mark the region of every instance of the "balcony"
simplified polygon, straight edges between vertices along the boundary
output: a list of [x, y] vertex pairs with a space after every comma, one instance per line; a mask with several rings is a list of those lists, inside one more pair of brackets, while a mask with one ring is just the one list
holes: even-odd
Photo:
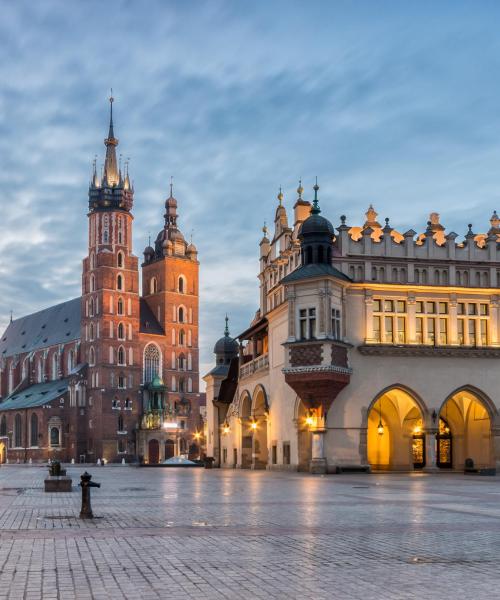
[[350, 345], [340, 341], [329, 339], [323, 340], [304, 340], [285, 343], [286, 353], [286, 365], [283, 371], [287, 383], [298, 395], [306, 407], [312, 409], [320, 407], [327, 410], [340, 391], [349, 383], [352, 370], [348, 364], [348, 351]]
[[269, 366], [269, 358], [268, 353], [265, 353], [248, 362], [240, 367], [240, 374], [239, 372], [240, 380], [250, 376], [259, 371], [268, 370]]

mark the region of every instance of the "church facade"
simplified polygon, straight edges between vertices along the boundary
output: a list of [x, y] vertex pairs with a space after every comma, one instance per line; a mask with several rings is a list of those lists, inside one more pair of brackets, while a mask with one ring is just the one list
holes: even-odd
[[[107, 461], [136, 460], [153, 463], [181, 454], [198, 458], [200, 448], [194, 437], [200, 426], [200, 406], [204, 398], [199, 392], [198, 324], [199, 268], [196, 246], [186, 242], [178, 226], [177, 203], [171, 189], [165, 204], [164, 224], [153, 246], [146, 247], [141, 265], [133, 252], [133, 213], [134, 191], [126, 165], [124, 173], [117, 161], [113, 119], [113, 101], [111, 97], [109, 134], [105, 140], [106, 154], [102, 176], [98, 175], [95, 162], [88, 193], [88, 253], [82, 262], [82, 296], [10, 322], [0, 341], [0, 459], [4, 462], [44, 461], [51, 459], [93, 462], [99, 458]], [[140, 285], [139, 268], [142, 272], [142, 291]]]
[[305, 470], [315, 473], [380, 470], [422, 470], [432, 472], [454, 469], [495, 469], [500, 463], [500, 377], [497, 361], [500, 357], [500, 221], [495, 211], [485, 233], [474, 233], [470, 224], [462, 241], [456, 233], [446, 231], [437, 214], [432, 212], [424, 232], [398, 232], [386, 218], [382, 225], [371, 205], [363, 225], [351, 226], [344, 215], [336, 228], [321, 214], [316, 183], [312, 203], [303, 199], [303, 187], [299, 185], [291, 226], [279, 192], [272, 237], [265, 228], [260, 244], [260, 306], [248, 329], [233, 340], [226, 334], [227, 355], [221, 354], [222, 337], [215, 349], [217, 364], [207, 376], [207, 452], [220, 467]]

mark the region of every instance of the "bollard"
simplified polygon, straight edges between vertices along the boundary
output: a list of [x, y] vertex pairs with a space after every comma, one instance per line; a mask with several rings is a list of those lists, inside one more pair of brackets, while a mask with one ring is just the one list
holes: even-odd
[[100, 487], [100, 483], [95, 483], [91, 481], [92, 476], [86, 471], [81, 477], [80, 485], [82, 489], [82, 502], [80, 514], [80, 519], [89, 519], [93, 518], [91, 504], [90, 487]]
[[97, 465], [100, 466], [101, 466], [101, 460], [99, 457], [97, 460]]
[[75, 464], [75, 460], [73, 457], [71, 460], [71, 464], [74, 465]]
[[122, 465], [126, 465], [126, 463], [125, 458], [122, 458], [122, 462], [121, 463]]

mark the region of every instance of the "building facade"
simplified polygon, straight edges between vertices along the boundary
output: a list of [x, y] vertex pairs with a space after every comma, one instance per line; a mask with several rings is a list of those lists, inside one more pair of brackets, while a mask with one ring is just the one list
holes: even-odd
[[[124, 174], [116, 158], [117, 140], [114, 135], [113, 102], [111, 97], [109, 133], [105, 140], [106, 154], [102, 176], [98, 175], [95, 162], [89, 189], [88, 234], [88, 252], [83, 261], [81, 297], [10, 322], [0, 342], [0, 459], [23, 462], [56, 458], [67, 461], [134, 460], [156, 463], [169, 456], [183, 454], [197, 457], [201, 450], [194, 436], [200, 427], [200, 406], [205, 400], [199, 392], [198, 323], [198, 260], [195, 245], [187, 243], [177, 225], [177, 203], [171, 186], [165, 205], [164, 224], [156, 239], [155, 248], [146, 247], [142, 264], [133, 252], [133, 213], [134, 191], [126, 165]], [[142, 278], [142, 295], [140, 291], [140, 274]]]
[[500, 288], [500, 221], [495, 211], [486, 233], [474, 233], [470, 224], [464, 238], [447, 231], [433, 212], [424, 232], [397, 232], [388, 221], [381, 225], [371, 205], [362, 226], [350, 226], [343, 215], [337, 228], [321, 215], [316, 184], [312, 204], [302, 199], [303, 189], [300, 184], [291, 226], [279, 193], [272, 238], [265, 229], [260, 245], [260, 307], [248, 329], [239, 336], [239, 352], [225, 378], [210, 372], [205, 378], [207, 382], [207, 451], [221, 467], [284, 469], [329, 472], [356, 470], [413, 470], [438, 471], [446, 469], [495, 468], [500, 461], [500, 378], [495, 362], [500, 356], [499, 292]]

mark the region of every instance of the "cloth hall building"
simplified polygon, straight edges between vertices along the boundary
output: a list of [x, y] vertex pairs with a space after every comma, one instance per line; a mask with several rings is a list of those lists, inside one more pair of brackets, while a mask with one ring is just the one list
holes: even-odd
[[197, 457], [200, 451], [193, 437], [200, 425], [200, 405], [202, 398], [198, 389], [198, 260], [195, 246], [186, 242], [178, 226], [177, 204], [170, 185], [170, 195], [165, 202], [164, 223], [153, 246], [145, 248], [142, 264], [142, 294], [139, 285], [139, 261], [132, 251], [134, 191], [126, 165], [124, 174], [117, 159], [113, 120], [113, 101], [111, 97], [109, 133], [105, 140], [106, 154], [102, 177], [98, 175], [95, 164], [88, 192], [88, 251], [83, 261], [81, 297], [12, 321], [0, 339], [0, 456], [2, 462], [44, 461], [51, 459], [83, 461], [137, 459], [154, 464], [180, 453]]
[[291, 224], [279, 193], [272, 237], [265, 228], [260, 244], [260, 306], [248, 329], [233, 340], [227, 331], [215, 347], [216, 365], [207, 376], [207, 452], [222, 467], [308, 470], [312, 472], [339, 472], [351, 470], [414, 470], [436, 471], [469, 467], [494, 469], [500, 462], [500, 376], [497, 361], [500, 357], [499, 293], [500, 289], [500, 220], [495, 211], [483, 233], [475, 233], [470, 224], [464, 238], [446, 230], [434, 212], [423, 232], [395, 230], [388, 220], [381, 224], [371, 205], [362, 225], [352, 226], [343, 215], [336, 228], [321, 214], [316, 183], [313, 203], [303, 199], [303, 188], [299, 185]]

